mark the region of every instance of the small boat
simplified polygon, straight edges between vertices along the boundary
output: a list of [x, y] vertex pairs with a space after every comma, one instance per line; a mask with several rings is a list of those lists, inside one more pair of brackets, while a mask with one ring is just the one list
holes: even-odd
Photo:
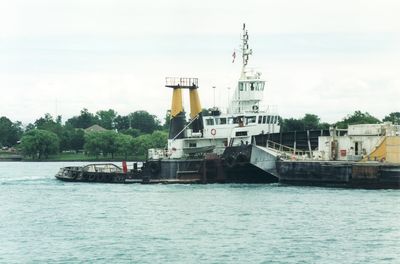
[[206, 153], [210, 153], [211, 152], [215, 149], [215, 145], [208, 145], [210, 146], [193, 147], [191, 147], [183, 148], [183, 152], [186, 154]]
[[117, 183], [125, 183], [125, 181], [128, 177], [131, 178], [131, 173], [126, 172], [120, 167], [114, 164], [110, 163], [104, 163], [102, 164], [90, 164], [83, 166], [70, 166], [61, 168], [55, 176], [58, 179], [64, 181], [87, 182]]

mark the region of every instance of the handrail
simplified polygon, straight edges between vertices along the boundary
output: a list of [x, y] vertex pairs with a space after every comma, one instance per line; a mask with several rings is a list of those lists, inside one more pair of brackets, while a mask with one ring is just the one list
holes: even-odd
[[293, 158], [298, 158], [298, 156], [303, 156], [308, 154], [308, 152], [301, 150], [297, 150], [288, 146], [280, 144], [276, 142], [269, 140], [267, 140], [266, 145], [267, 148], [270, 148], [276, 150], [282, 154], [286, 155], [290, 155]]

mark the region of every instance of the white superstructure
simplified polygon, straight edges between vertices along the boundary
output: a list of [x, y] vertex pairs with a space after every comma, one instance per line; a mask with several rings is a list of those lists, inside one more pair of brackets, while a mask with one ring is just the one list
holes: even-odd
[[[163, 152], [165, 158], [177, 159], [187, 156], [191, 156], [202, 155], [207, 152], [213, 152], [219, 155], [223, 153], [224, 149], [228, 146], [233, 146], [243, 144], [251, 144], [254, 135], [280, 132], [279, 117], [277, 113], [273, 112], [271, 107], [263, 108], [261, 104], [265, 86], [265, 81], [261, 79], [261, 73], [252, 71], [247, 69], [248, 60], [252, 52], [248, 44], [249, 35], [243, 24], [242, 45], [242, 71], [232, 98], [229, 105], [227, 113], [221, 113], [217, 108], [213, 108], [209, 116], [198, 116], [195, 118], [203, 118], [203, 123], [204, 127], [201, 132], [193, 132], [190, 128], [190, 122], [179, 134], [183, 133], [183, 138], [176, 137], [168, 140], [167, 150]], [[153, 149], [149, 151], [149, 159], [156, 159], [161, 157], [160, 152]]]

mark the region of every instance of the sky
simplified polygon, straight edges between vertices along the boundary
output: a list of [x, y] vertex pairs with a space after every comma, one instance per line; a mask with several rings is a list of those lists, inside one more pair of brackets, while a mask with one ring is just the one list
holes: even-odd
[[[139, 110], [145, 110], [163, 119], [167, 110], [171, 107], [171, 90], [165, 87], [165, 77], [199, 77], [199, 93], [202, 106], [208, 108], [214, 106], [214, 85], [216, 105], [224, 110], [240, 75], [240, 59], [232, 64], [232, 52], [239, 49], [242, 23], [246, 23], [253, 52], [249, 65], [259, 71], [267, 82], [264, 95], [264, 105], [274, 105], [283, 118], [300, 118], [307, 113], [317, 114], [325, 123], [338, 121], [357, 110], [369, 113], [381, 119], [390, 113], [400, 111], [400, 1], [394, 0], [295, 0], [248, 0], [244, 1], [210, 0], [195, 1], [187, 0], [150, 1], [122, 0], [0, 0], [0, 115], [28, 124], [48, 113], [54, 116], [61, 115], [64, 121], [86, 108], [91, 112], [112, 109], [123, 115]], [[185, 105], [188, 110], [189, 97], [185, 92]]]

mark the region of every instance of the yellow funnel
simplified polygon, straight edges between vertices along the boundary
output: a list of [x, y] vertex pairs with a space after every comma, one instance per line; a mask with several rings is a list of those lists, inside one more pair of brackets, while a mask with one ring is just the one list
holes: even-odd
[[182, 89], [178, 88], [177, 89], [173, 89], [172, 103], [171, 110], [171, 116], [172, 118], [177, 116], [180, 112], [183, 112], [183, 108], [182, 93]]
[[197, 90], [198, 89], [190, 89], [189, 93], [190, 97], [190, 103], [191, 111], [190, 115], [191, 119], [195, 118], [202, 110], [199, 97]]

